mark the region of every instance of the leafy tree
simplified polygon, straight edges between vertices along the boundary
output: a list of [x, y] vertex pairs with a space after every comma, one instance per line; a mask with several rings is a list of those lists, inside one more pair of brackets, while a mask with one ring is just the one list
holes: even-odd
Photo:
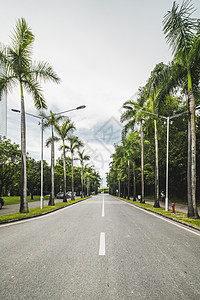
[[40, 183], [41, 165], [38, 164], [35, 160], [36, 159], [31, 158], [27, 158], [27, 184], [28, 190], [31, 194], [31, 199], [33, 200], [34, 193], [35, 194], [37, 194], [40, 188]]
[[12, 144], [10, 140], [5, 138], [5, 137], [0, 136], [0, 196], [1, 196], [3, 192], [5, 196], [11, 188], [14, 183], [15, 177], [16, 179], [16, 174], [18, 174], [20, 167], [20, 161], [21, 153], [19, 149], [19, 145], [15, 144]]
[[38, 79], [51, 80], [59, 84], [60, 80], [51, 66], [45, 62], [32, 63], [32, 53], [34, 37], [30, 27], [27, 24], [24, 18], [22, 18], [17, 20], [15, 29], [11, 38], [11, 44], [8, 46], [2, 46], [0, 52], [0, 60], [4, 67], [2, 72], [0, 74], [0, 100], [3, 92], [6, 92], [19, 83], [21, 98], [21, 194], [20, 213], [28, 213], [27, 192], [26, 158], [26, 139], [25, 116], [24, 89], [33, 96], [34, 104], [37, 109], [46, 108], [46, 103]]

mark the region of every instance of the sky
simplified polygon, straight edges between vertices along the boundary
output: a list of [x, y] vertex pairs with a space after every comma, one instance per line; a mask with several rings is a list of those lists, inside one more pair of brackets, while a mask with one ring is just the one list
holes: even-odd
[[[126, 100], [134, 99], [139, 87], [144, 86], [156, 64], [161, 62], [168, 63], [171, 59], [171, 52], [165, 40], [162, 30], [162, 20], [167, 11], [171, 9], [173, 1], [169, 0], [61, 0], [54, 1], [50, 0], [20, 0], [16, 1], [8, 0], [1, 5], [0, 18], [0, 42], [6, 45], [10, 43], [10, 37], [17, 19], [23, 17], [31, 28], [35, 38], [33, 54], [33, 60], [40, 61], [46, 61], [51, 64], [61, 80], [61, 84], [49, 83], [42, 83], [44, 94], [48, 108], [47, 113], [51, 110], [55, 113], [75, 108], [81, 105], [86, 105], [86, 109], [73, 111], [67, 114], [75, 124], [77, 129], [75, 133], [85, 142], [85, 151], [91, 158], [90, 164], [95, 166], [103, 179], [102, 185], [106, 186], [105, 175], [109, 170], [110, 157], [114, 151], [114, 144], [119, 144], [121, 139], [121, 131], [123, 126], [120, 122], [120, 117], [123, 110], [122, 105]], [[7, 136], [13, 142], [20, 144], [20, 115], [11, 111], [12, 108], [20, 109], [20, 97], [19, 88], [15, 88], [8, 95], [8, 129]], [[27, 144], [27, 151], [31, 157], [40, 160], [41, 138], [41, 129], [37, 118], [26, 116]], [[39, 115], [29, 94], [25, 94], [25, 108], [28, 113]], [[200, 17], [200, 0], [193, 0], [192, 3], [197, 10], [193, 16]], [[50, 148], [44, 147], [44, 158], [50, 165]], [[45, 142], [50, 135], [50, 130], [45, 130], [44, 135]], [[55, 158], [62, 156], [57, 144]], [[183, 3], [178, 0], [177, 3]]]

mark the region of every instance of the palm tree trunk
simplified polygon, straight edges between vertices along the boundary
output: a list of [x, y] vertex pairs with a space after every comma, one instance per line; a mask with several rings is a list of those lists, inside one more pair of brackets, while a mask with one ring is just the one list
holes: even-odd
[[83, 198], [83, 191], [84, 193], [83, 188], [84, 190], [83, 185], [84, 187], [83, 178], [83, 163], [81, 163], [81, 183], [82, 189], [81, 194], [81, 198]]
[[143, 203], [145, 203], [144, 194], [144, 135], [142, 123], [142, 119], [141, 122], [141, 198], [140, 202]]
[[74, 200], [74, 176], [73, 163], [73, 153], [71, 153], [71, 160], [72, 174], [72, 200]]
[[158, 156], [158, 145], [157, 128], [157, 124], [156, 120], [154, 120], [155, 128], [155, 198], [154, 207], [158, 208], [160, 207], [159, 200], [159, 173]]
[[84, 197], [86, 196], [86, 182], [85, 173], [83, 176], [83, 185]]
[[[87, 196], [90, 196], [90, 178], [88, 174], [87, 181]], [[112, 195], [112, 191], [111, 189], [111, 193]]]
[[63, 196], [63, 202], [67, 202], [66, 191], [66, 164], [65, 149], [65, 144], [63, 139], [63, 172], [64, 178], [63, 191], [64, 195]]
[[54, 140], [53, 125], [52, 126], [52, 136], [51, 151], [51, 192], [50, 199], [48, 204], [49, 206], [53, 206], [55, 205], [54, 200]]
[[133, 201], [136, 201], [136, 181], [135, 168], [135, 164], [133, 160]]
[[21, 194], [20, 209], [20, 213], [27, 213], [29, 212], [28, 208], [27, 195], [27, 185], [26, 166], [26, 134], [25, 115], [25, 109], [23, 92], [23, 88], [21, 83], [20, 82], [21, 98]]
[[124, 193], [123, 198], [126, 199], [126, 184], [124, 180]]
[[128, 160], [128, 193], [127, 198], [129, 201], [130, 197], [130, 160]]
[[[194, 217], [194, 211], [192, 199], [191, 182], [191, 120], [190, 113], [189, 111], [188, 118], [188, 157], [187, 174], [187, 186], [188, 204], [188, 212], [187, 216], [190, 217]], [[188, 111], [189, 109], [189, 104], [188, 106]]]
[[192, 89], [191, 76], [189, 71], [188, 73], [188, 91], [189, 89], [188, 96], [188, 103], [190, 119], [191, 127], [191, 188], [192, 200], [194, 211], [194, 218], [198, 218], [199, 217], [197, 208], [196, 197], [196, 132], [195, 113], [195, 101], [194, 94]]
[[119, 179], [118, 184], [118, 194], [119, 192], [118, 196], [121, 197], [121, 184]]

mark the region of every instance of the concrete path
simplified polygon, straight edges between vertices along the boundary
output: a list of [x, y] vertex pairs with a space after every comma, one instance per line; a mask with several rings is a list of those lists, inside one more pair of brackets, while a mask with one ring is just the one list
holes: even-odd
[[[175, 211], [178, 211], [186, 213], [188, 212], [188, 206], [183, 204], [179, 204], [175, 203]], [[154, 204], [154, 200], [147, 199], [146, 201], [145, 199], [145, 203], [152, 204], [152, 205]], [[161, 207], [165, 207], [165, 203], [164, 203], [160, 201], [159, 202]], [[169, 208], [171, 211], [172, 207], [171, 205], [173, 204], [170, 202], [169, 203]], [[198, 207], [198, 211], [200, 215], [200, 207]]]
[[[12, 205], [7, 205], [3, 206], [3, 207], [0, 211], [0, 216], [1, 216], [17, 212], [19, 212], [20, 204], [16, 204]], [[33, 202], [29, 202], [28, 205], [29, 209], [40, 207], [40, 201], [37, 201]], [[55, 199], [55, 203], [62, 202], [62, 199]], [[48, 200], [44, 200], [44, 206], [47, 205], [48, 205]]]

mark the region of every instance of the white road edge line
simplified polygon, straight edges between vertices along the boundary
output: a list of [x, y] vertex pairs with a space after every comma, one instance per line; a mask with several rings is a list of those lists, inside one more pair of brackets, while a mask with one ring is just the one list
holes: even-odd
[[100, 235], [100, 241], [99, 252], [100, 257], [101, 256], [105, 255], [105, 232], [101, 232]]
[[[191, 229], [184, 227], [184, 225], [179, 224], [174, 221], [172, 221], [164, 217], [158, 215], [152, 212], [148, 211], [136, 206], [134, 206], [134, 207], [142, 211], [152, 215], [155, 217], [159, 218], [167, 222], [172, 224], [185, 230], [193, 233], [199, 236], [200, 236], [200, 233], [196, 232]], [[133, 206], [133, 205], [122, 200], [119, 200], [123, 202], [124, 202], [129, 205], [133, 207]]]
[[104, 202], [104, 196], [103, 196], [102, 209], [102, 217], [106, 216], [105, 215]]

